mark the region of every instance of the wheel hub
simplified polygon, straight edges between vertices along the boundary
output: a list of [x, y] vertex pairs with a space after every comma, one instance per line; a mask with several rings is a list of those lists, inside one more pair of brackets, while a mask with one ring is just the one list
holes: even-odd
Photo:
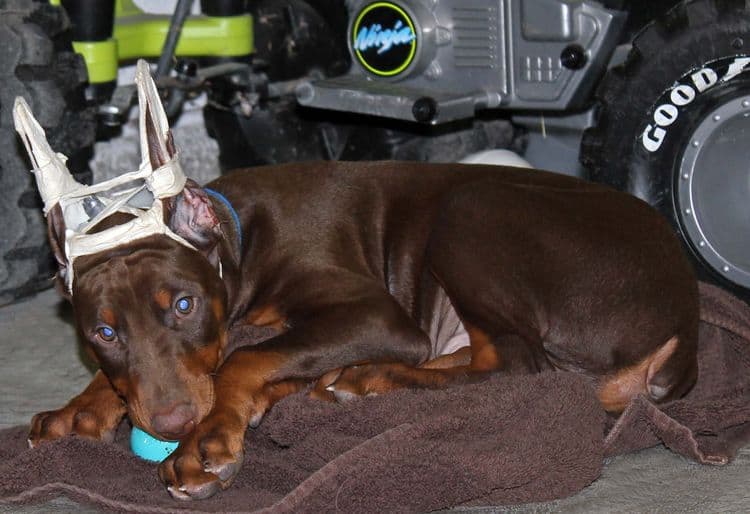
[[719, 274], [727, 280], [750, 288], [750, 96], [742, 96], [726, 102], [705, 116], [689, 139], [681, 161], [676, 187], [676, 209], [680, 223], [695, 251]]

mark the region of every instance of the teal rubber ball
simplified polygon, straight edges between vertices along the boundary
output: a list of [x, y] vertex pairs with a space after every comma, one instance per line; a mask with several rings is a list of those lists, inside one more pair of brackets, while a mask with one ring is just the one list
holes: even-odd
[[155, 438], [138, 427], [134, 426], [131, 432], [130, 443], [132, 452], [142, 459], [153, 462], [160, 462], [167, 458], [179, 445], [179, 441], [165, 441]]

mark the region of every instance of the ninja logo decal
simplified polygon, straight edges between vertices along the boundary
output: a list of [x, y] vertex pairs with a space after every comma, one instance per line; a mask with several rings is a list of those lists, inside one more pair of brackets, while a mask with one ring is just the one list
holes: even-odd
[[354, 45], [355, 50], [364, 51], [374, 47], [377, 48], [377, 53], [381, 54], [389, 50], [395, 45], [408, 44], [412, 42], [416, 37], [410, 27], [405, 27], [401, 20], [397, 20], [393, 29], [383, 29], [380, 24], [373, 24], [369, 28], [365, 27], [361, 28], [357, 35]]
[[416, 53], [417, 39], [413, 21], [401, 7], [389, 2], [375, 2], [365, 7], [358, 15], [352, 28], [352, 50], [359, 63], [372, 73], [381, 76], [394, 76], [406, 70], [413, 60]]

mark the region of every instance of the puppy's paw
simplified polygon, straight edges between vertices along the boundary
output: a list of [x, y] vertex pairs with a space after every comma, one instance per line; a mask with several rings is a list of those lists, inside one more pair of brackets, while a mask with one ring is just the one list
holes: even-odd
[[116, 428], [125, 412], [125, 405], [103, 405], [95, 399], [78, 396], [66, 406], [57, 410], [48, 411], [37, 414], [32, 418], [31, 427], [28, 438], [28, 443], [31, 448], [36, 447], [43, 442], [52, 440], [73, 434], [83, 437], [111, 442], [114, 438]]
[[377, 395], [401, 388], [408, 384], [402, 379], [407, 376], [411, 368], [401, 363], [369, 363], [356, 365], [337, 370], [338, 374], [327, 385], [323, 386], [323, 377], [316, 388], [321, 388], [333, 396], [336, 401], [342, 403], [358, 397]]
[[230, 486], [241, 468], [244, 458], [243, 445], [244, 429], [238, 431], [208, 418], [196, 427], [195, 431], [182, 441], [176, 451], [159, 465], [159, 477], [173, 498], [179, 500], [188, 500], [205, 499]]
[[332, 386], [341, 374], [344, 368], [338, 368], [327, 373], [318, 379], [309, 393], [309, 396], [314, 399], [331, 402], [337, 402], [336, 398], [331, 390], [330, 386]]

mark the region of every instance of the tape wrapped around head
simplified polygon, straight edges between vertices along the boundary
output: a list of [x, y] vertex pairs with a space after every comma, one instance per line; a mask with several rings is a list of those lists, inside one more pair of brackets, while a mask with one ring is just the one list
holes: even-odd
[[[139, 169], [90, 186], [78, 183], [67, 168], [65, 156], [54, 152], [47, 142], [45, 132], [33, 116], [27, 102], [21, 97], [16, 98], [13, 114], [16, 129], [23, 141], [32, 164], [37, 186], [44, 203], [45, 216], [55, 205], [60, 204], [65, 224], [66, 284], [71, 295], [73, 286], [73, 262], [77, 257], [101, 252], [129, 242], [155, 235], [164, 235], [191, 249], [196, 250], [188, 241], [176, 234], [165, 224], [163, 199], [182, 193], [187, 180], [180, 166], [177, 152], [169, 152], [167, 143], [170, 137], [168, 121], [146, 60], [138, 60], [135, 82], [137, 86], [140, 112], [140, 141], [142, 160]], [[135, 217], [127, 222], [93, 234], [88, 232], [99, 222], [115, 212], [125, 212]], [[148, 132], [153, 130], [151, 144], [162, 145], [157, 149], [170, 158], [163, 165], [152, 169]], [[145, 209], [132, 202], [134, 198], [143, 196], [144, 192], [151, 195], [151, 203]]]

